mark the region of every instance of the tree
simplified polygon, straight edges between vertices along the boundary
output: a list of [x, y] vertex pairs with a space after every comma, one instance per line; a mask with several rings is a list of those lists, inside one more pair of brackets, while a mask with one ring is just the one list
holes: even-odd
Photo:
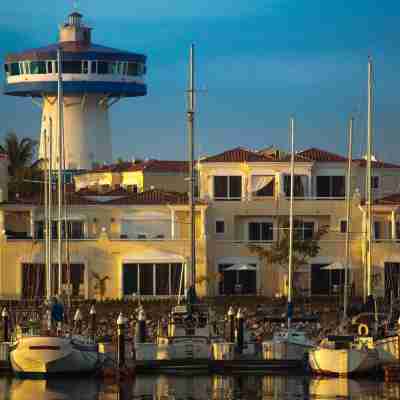
[[19, 193], [25, 189], [31, 188], [32, 184], [25, 185], [24, 181], [27, 179], [31, 179], [36, 175], [35, 167], [32, 167], [32, 162], [35, 155], [37, 144], [37, 142], [31, 139], [26, 137], [20, 140], [18, 138], [15, 132], [8, 132], [5, 137], [4, 142], [0, 147], [0, 151], [8, 155], [9, 165], [8, 170], [10, 178], [10, 192]]
[[107, 286], [106, 283], [107, 280], [110, 280], [110, 277], [107, 275], [103, 277], [99, 274], [93, 271], [91, 272], [92, 276], [95, 280], [94, 287], [94, 289], [99, 297], [99, 300], [103, 302], [106, 291]]
[[[248, 245], [250, 252], [257, 255], [263, 263], [265, 268], [269, 265], [277, 265], [288, 273], [289, 257], [289, 223], [286, 218], [282, 224], [282, 232], [278, 235], [278, 239], [269, 247], [264, 247], [257, 245]], [[319, 242], [320, 238], [327, 232], [327, 227], [325, 226], [320, 227], [316, 233], [315, 231], [310, 239], [303, 239], [303, 229], [300, 229], [301, 221], [295, 220], [294, 223], [293, 244], [292, 263], [293, 268], [292, 270], [294, 274], [299, 267], [309, 263], [310, 258], [316, 257], [319, 253], [320, 249]], [[279, 219], [278, 220], [278, 227], [281, 226]], [[293, 289], [296, 290], [295, 285], [293, 285]]]

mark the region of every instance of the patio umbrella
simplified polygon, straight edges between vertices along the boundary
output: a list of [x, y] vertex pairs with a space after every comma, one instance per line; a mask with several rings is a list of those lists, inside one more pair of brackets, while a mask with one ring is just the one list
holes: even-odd
[[242, 271], [256, 271], [257, 269], [256, 267], [251, 265], [245, 264], [235, 264], [225, 269], [224, 271], [236, 271], [236, 283], [239, 284], [239, 272]]
[[251, 265], [245, 264], [235, 264], [225, 269], [225, 271], [256, 271], [257, 269], [256, 267]]
[[321, 268], [323, 270], [344, 270], [345, 268], [345, 266], [340, 262], [335, 262], [331, 264]]

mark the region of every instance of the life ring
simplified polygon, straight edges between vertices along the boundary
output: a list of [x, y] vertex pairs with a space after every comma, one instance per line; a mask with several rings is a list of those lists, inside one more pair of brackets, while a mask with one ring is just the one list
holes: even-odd
[[359, 324], [358, 329], [358, 334], [361, 336], [368, 336], [369, 332], [369, 328], [368, 325], [364, 324]]

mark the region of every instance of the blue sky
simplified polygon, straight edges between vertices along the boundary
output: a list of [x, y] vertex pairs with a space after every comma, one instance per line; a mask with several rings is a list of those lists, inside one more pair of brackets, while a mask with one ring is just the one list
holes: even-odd
[[[197, 85], [201, 90], [197, 100], [196, 149], [198, 154], [212, 154], [240, 145], [256, 149], [270, 145], [288, 148], [288, 119], [292, 113], [296, 119], [296, 149], [314, 146], [345, 154], [347, 119], [352, 112], [356, 118], [354, 153], [360, 154], [365, 150], [367, 89], [367, 57], [373, 55], [375, 70], [375, 152], [379, 158], [399, 162], [400, 138], [398, 116], [400, 109], [400, 55], [397, 47], [400, 34], [400, 6], [393, 1], [365, 0], [251, 0], [201, 0], [149, 0], [142, 2], [127, 0], [82, 0], [77, 3], [86, 23], [94, 28], [93, 42], [107, 46], [145, 53], [148, 57], [148, 97], [120, 101], [111, 110], [114, 158], [149, 157], [169, 159], [184, 159], [186, 155], [185, 92], [187, 80], [187, 63], [189, 44], [194, 42], [196, 46]], [[56, 42], [58, 26], [73, 8], [73, 1], [21, 0], [16, 3], [3, 1], [0, 7], [0, 58], [7, 53]], [[0, 140], [10, 128], [22, 135], [38, 138], [40, 123], [40, 111], [30, 100], [0, 95]]]

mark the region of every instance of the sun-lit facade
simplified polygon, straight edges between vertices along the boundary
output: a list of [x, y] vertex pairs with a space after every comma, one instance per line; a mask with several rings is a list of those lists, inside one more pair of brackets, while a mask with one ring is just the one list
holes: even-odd
[[[70, 276], [70, 289], [74, 296], [90, 298], [101, 296], [95, 288], [97, 279], [108, 277], [104, 298], [175, 296], [184, 292], [188, 282], [187, 265], [190, 255], [188, 199], [186, 193], [187, 162], [148, 160], [102, 167], [74, 177], [75, 189], [67, 196]], [[283, 231], [289, 212], [290, 165], [289, 156], [274, 149], [255, 151], [239, 147], [213, 156], [203, 157], [197, 165], [199, 190], [196, 206], [196, 248], [198, 293], [202, 296], [211, 296], [241, 294], [275, 296], [285, 295], [287, 288], [287, 272], [284, 266], [270, 265], [249, 250], [249, 245], [269, 248]], [[343, 266], [345, 262], [346, 212], [345, 185], [347, 162], [346, 157], [313, 148], [295, 154], [295, 196], [294, 207], [296, 232], [306, 241], [322, 228], [327, 232], [321, 237], [319, 254], [297, 269], [294, 275], [296, 291], [305, 296], [322, 296], [337, 295], [343, 283]], [[0, 298], [40, 298], [45, 292], [43, 195], [29, 198], [3, 199], [0, 208]], [[400, 185], [400, 166], [375, 160], [371, 184], [374, 192], [373, 219], [373, 276], [375, 293], [380, 296], [398, 295], [400, 272], [400, 196], [397, 192]], [[351, 208], [351, 288], [354, 295], [362, 296], [365, 283], [365, 159], [353, 160]], [[65, 257], [61, 280], [64, 290], [69, 282]], [[55, 265], [53, 290], [57, 290], [57, 269]], [[52, 230], [56, 238], [56, 220]], [[7, 177], [0, 179], [6, 185]], [[55, 250], [53, 262], [57, 264]]]

